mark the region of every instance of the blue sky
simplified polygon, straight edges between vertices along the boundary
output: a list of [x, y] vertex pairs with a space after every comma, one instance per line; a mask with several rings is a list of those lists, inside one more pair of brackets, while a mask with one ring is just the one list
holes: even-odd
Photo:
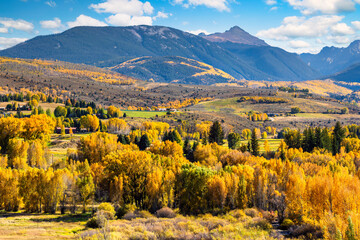
[[264, 40], [271, 45], [281, 47], [292, 52], [318, 52], [323, 46], [346, 46], [352, 41], [360, 38], [360, 0], [155, 0], [37, 0], [0, 0], [0, 49], [6, 48], [25, 40], [40, 35], [58, 33], [75, 26], [87, 25], [96, 26], [124, 26], [144, 24], [149, 25], [164, 25], [195, 33], [203, 32], [207, 33], [222, 32], [236, 25]]

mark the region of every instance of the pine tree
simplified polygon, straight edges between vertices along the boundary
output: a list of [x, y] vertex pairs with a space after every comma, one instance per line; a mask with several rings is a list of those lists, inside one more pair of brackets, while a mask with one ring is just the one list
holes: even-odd
[[145, 132], [144, 136], [143, 134], [138, 145], [140, 150], [145, 150], [149, 147], [150, 147], [151, 144], [147, 134]]
[[345, 132], [340, 123], [341, 122], [337, 122], [334, 129], [333, 133], [332, 144], [332, 150], [334, 155], [340, 152], [341, 143], [345, 136]]
[[240, 140], [240, 135], [237, 133], [230, 133], [228, 136], [228, 145], [230, 149], [236, 149], [236, 147], [237, 147]]
[[348, 222], [348, 226], [346, 232], [346, 239], [349, 240], [355, 240], [357, 239], [355, 235], [354, 223], [353, 225], [352, 220], [350, 216], [349, 215]]
[[211, 127], [210, 129], [209, 138], [209, 142], [212, 143], [218, 143], [216, 144], [220, 145], [224, 144], [223, 140], [224, 138], [224, 134], [221, 125], [218, 121], [215, 121]]
[[258, 140], [256, 134], [256, 129], [253, 129], [251, 137], [251, 152], [254, 156], [258, 156], [259, 154], [259, 145]]
[[321, 134], [321, 144], [322, 148], [323, 148], [329, 151], [330, 153], [332, 150], [332, 145], [330, 136], [328, 128], [325, 127], [322, 131]]
[[185, 156], [189, 161], [193, 162], [194, 160], [193, 152], [193, 148], [192, 148], [190, 143], [189, 138], [186, 138], [184, 142], [183, 151], [185, 155]]

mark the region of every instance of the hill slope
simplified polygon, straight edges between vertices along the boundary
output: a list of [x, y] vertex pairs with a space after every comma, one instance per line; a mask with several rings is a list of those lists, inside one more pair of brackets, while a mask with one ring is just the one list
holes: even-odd
[[345, 82], [355, 82], [359, 83], [360, 81], [360, 63], [356, 64], [355, 64], [348, 68], [343, 71], [337, 73], [326, 77], [327, 78], [329, 78], [333, 80]]
[[352, 43], [346, 48], [326, 47], [322, 49], [320, 53], [316, 54], [302, 54], [300, 55], [303, 61], [313, 68], [325, 75], [330, 75], [342, 71], [347, 68], [353, 65], [353, 64], [360, 63], [360, 39]]
[[110, 69], [118, 72], [122, 74], [137, 78], [143, 80], [148, 80], [158, 82], [167, 82], [204, 85], [210, 85], [216, 83], [222, 83], [236, 80], [233, 77], [226, 73], [207, 64], [190, 59], [179, 57], [142, 57], [127, 61]]
[[[82, 63], [95, 65], [105, 67], [114, 66], [125, 61], [140, 57], [149, 56], [179, 56], [196, 60], [213, 66], [224, 71], [238, 79], [261, 80], [303, 80], [313, 78], [312, 70], [306, 65], [295, 74], [290, 75], [286, 73], [275, 75], [259, 70], [256, 66], [261, 66], [261, 61], [253, 61], [258, 57], [254, 56], [249, 57], [236, 55], [220, 46], [219, 43], [211, 42], [201, 37], [172, 28], [157, 26], [135, 26], [131, 27], [77, 27], [66, 31], [60, 34], [45, 36], [40, 36], [8, 49], [0, 51], [0, 56], [28, 58], [54, 59], [76, 63]], [[298, 69], [289, 69], [290, 72], [298, 71]], [[280, 61], [293, 61], [294, 59], [285, 60]], [[284, 71], [279, 69], [276, 73]]]
[[244, 44], [258, 46], [270, 46], [264, 42], [266, 41], [264, 41], [250, 34], [239, 27], [235, 26], [228, 30], [223, 33], [217, 33], [206, 35], [199, 35], [206, 39], [213, 42], [230, 42]]
[[243, 59], [247, 59], [248, 63], [253, 67], [269, 74], [269, 75], [276, 76], [280, 79], [283, 79], [287, 81], [300, 80], [309, 80], [314, 79], [320, 76], [321, 74], [306, 65], [300, 58], [297, 54], [289, 53], [282, 49], [274, 47], [268, 46], [252, 46], [248, 45], [229, 42], [218, 43], [222, 48], [226, 49], [231, 52], [238, 57]]

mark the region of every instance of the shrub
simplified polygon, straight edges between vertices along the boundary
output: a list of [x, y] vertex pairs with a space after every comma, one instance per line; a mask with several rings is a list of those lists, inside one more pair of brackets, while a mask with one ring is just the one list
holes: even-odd
[[129, 212], [125, 214], [122, 218], [126, 220], [132, 220], [140, 217], [133, 212]]
[[259, 214], [257, 210], [253, 208], [249, 209], [245, 209], [245, 214], [250, 217], [253, 218], [258, 217], [259, 215]]
[[287, 230], [291, 227], [295, 225], [293, 221], [289, 219], [283, 219], [285, 220], [281, 223], [280, 228], [283, 230]]
[[93, 217], [89, 219], [86, 224], [86, 227], [91, 228], [99, 228], [98, 221], [97, 223], [97, 218], [95, 217]]
[[105, 219], [112, 220], [113, 220], [115, 216], [116, 213], [113, 206], [109, 203], [101, 203], [98, 207], [98, 212], [102, 212], [102, 214], [107, 218]]
[[156, 212], [156, 216], [159, 218], [172, 218], [176, 217], [176, 215], [172, 209], [167, 207], [165, 207], [160, 209]]
[[322, 230], [321, 227], [309, 224], [305, 224], [298, 226], [294, 226], [289, 229], [291, 237], [299, 238], [301, 237], [304, 239], [308, 239], [310, 240], [315, 239], [319, 239], [323, 238], [323, 234], [324, 235]]
[[273, 228], [271, 224], [265, 219], [261, 218], [255, 218], [253, 224], [252, 222], [251, 227], [254, 227], [262, 230], [266, 230], [267, 231], [272, 229]]
[[239, 219], [245, 217], [246, 215], [244, 211], [239, 209], [235, 209], [237, 210], [230, 211], [229, 214], [230, 215], [234, 217], [235, 218]]

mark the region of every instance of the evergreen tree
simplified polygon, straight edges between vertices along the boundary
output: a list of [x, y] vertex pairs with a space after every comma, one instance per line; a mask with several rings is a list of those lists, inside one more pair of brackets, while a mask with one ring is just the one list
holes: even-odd
[[259, 145], [258, 140], [256, 134], [256, 129], [253, 129], [251, 137], [251, 152], [254, 156], [258, 156], [259, 154]]
[[322, 148], [323, 148], [322, 141], [321, 142], [322, 136], [322, 132], [320, 127], [316, 127], [315, 130], [314, 143], [315, 147]]
[[340, 152], [341, 143], [345, 136], [345, 132], [340, 123], [341, 122], [337, 122], [334, 129], [333, 133], [332, 144], [332, 150], [334, 155]]
[[186, 138], [184, 142], [183, 151], [185, 155], [185, 156], [189, 161], [193, 162], [194, 160], [193, 152], [194, 152], [189, 140], [189, 138]]
[[353, 225], [352, 220], [350, 216], [349, 215], [348, 222], [348, 226], [346, 232], [346, 239], [349, 240], [355, 240], [357, 239], [355, 235], [354, 223]]
[[144, 136], [143, 134], [138, 145], [140, 150], [145, 150], [149, 147], [150, 147], [151, 144], [147, 134], [145, 132]]
[[236, 147], [237, 147], [240, 140], [240, 134], [236, 133], [230, 133], [228, 136], [228, 145], [230, 149], [236, 149]]
[[332, 146], [331, 139], [328, 128], [325, 127], [322, 131], [321, 134], [321, 144], [322, 148], [323, 148], [329, 151], [330, 153], [332, 150]]
[[223, 140], [224, 138], [224, 134], [221, 125], [218, 121], [215, 121], [211, 127], [210, 129], [209, 138], [209, 142], [212, 143], [218, 143], [216, 144], [220, 145], [224, 144]]

